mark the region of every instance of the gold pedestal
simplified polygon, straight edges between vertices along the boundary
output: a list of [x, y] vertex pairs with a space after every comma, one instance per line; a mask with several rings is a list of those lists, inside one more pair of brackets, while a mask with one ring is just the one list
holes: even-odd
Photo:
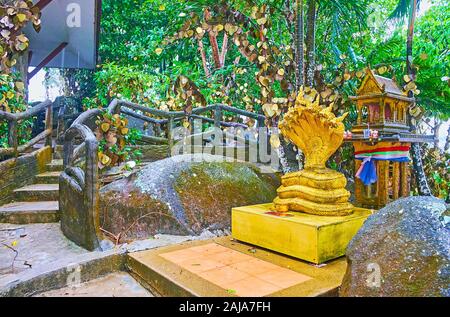
[[313, 263], [318, 264], [337, 258], [344, 255], [347, 245], [360, 228], [372, 211], [367, 209], [353, 208], [354, 212], [350, 215], [344, 216], [320, 216], [295, 212], [280, 213], [276, 211], [272, 203], [234, 208], [232, 210], [232, 236], [237, 240], [248, 243], [294, 257]]
[[347, 182], [343, 174], [327, 168], [307, 168], [301, 171], [287, 174], [282, 177], [282, 186], [277, 190], [278, 196], [274, 201], [275, 208], [280, 212], [297, 211], [315, 215], [332, 216], [343, 216], [351, 214], [355, 208], [348, 201], [350, 194], [345, 188]]

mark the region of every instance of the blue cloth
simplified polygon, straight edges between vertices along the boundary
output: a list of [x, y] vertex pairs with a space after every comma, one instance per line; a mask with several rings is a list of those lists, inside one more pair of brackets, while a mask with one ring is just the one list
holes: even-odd
[[363, 161], [362, 165], [356, 174], [356, 175], [363, 183], [365, 186], [375, 183], [377, 180], [377, 172], [376, 167], [375, 160], [386, 160], [394, 162], [409, 162], [409, 158], [407, 157], [384, 159], [369, 157], [365, 157]]

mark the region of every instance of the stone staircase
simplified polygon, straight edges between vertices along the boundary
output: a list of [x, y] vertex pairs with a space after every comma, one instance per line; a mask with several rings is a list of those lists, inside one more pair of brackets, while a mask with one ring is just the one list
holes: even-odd
[[53, 160], [46, 166], [47, 171], [34, 177], [34, 183], [14, 190], [11, 202], [0, 207], [0, 223], [22, 224], [59, 222], [59, 176], [63, 168], [63, 164], [62, 159], [57, 159], [60, 157], [58, 149], [56, 149]]

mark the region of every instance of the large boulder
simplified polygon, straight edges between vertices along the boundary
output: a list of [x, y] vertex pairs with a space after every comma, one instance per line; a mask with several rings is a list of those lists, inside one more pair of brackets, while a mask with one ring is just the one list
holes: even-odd
[[279, 179], [276, 175], [261, 173], [257, 167], [248, 163], [234, 162], [223, 162], [224, 157], [209, 155], [196, 154], [176, 156], [150, 163], [142, 169], [126, 178], [116, 181], [105, 186], [100, 191], [100, 222], [103, 229], [121, 237], [123, 241], [146, 238], [157, 233], [184, 235], [199, 235], [205, 230], [212, 231], [226, 229], [230, 227], [231, 208], [239, 206], [270, 202], [276, 197], [276, 190], [280, 183]]
[[368, 218], [360, 230], [350, 243], [346, 253], [348, 265], [339, 296], [450, 296], [450, 232], [447, 206], [443, 201], [433, 197], [408, 197], [396, 201], [388, 205]]

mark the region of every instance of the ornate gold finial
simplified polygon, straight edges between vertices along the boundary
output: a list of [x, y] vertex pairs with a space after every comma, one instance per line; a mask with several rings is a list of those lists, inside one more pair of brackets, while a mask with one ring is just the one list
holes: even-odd
[[353, 207], [348, 201], [350, 194], [345, 188], [346, 182], [344, 175], [325, 166], [327, 161], [343, 142], [345, 128], [342, 122], [346, 118], [347, 113], [340, 117], [336, 117], [332, 111], [332, 107], [325, 108], [320, 105], [320, 98], [317, 94], [315, 98], [304, 95], [304, 90], [302, 86], [295, 101], [295, 107], [290, 108], [278, 125], [282, 134], [304, 152], [305, 160], [305, 169], [301, 171], [287, 174], [282, 177], [282, 185], [278, 190], [278, 196], [274, 201], [275, 206], [278, 211], [302, 211], [308, 213], [320, 215], [346, 215], [352, 213]]

